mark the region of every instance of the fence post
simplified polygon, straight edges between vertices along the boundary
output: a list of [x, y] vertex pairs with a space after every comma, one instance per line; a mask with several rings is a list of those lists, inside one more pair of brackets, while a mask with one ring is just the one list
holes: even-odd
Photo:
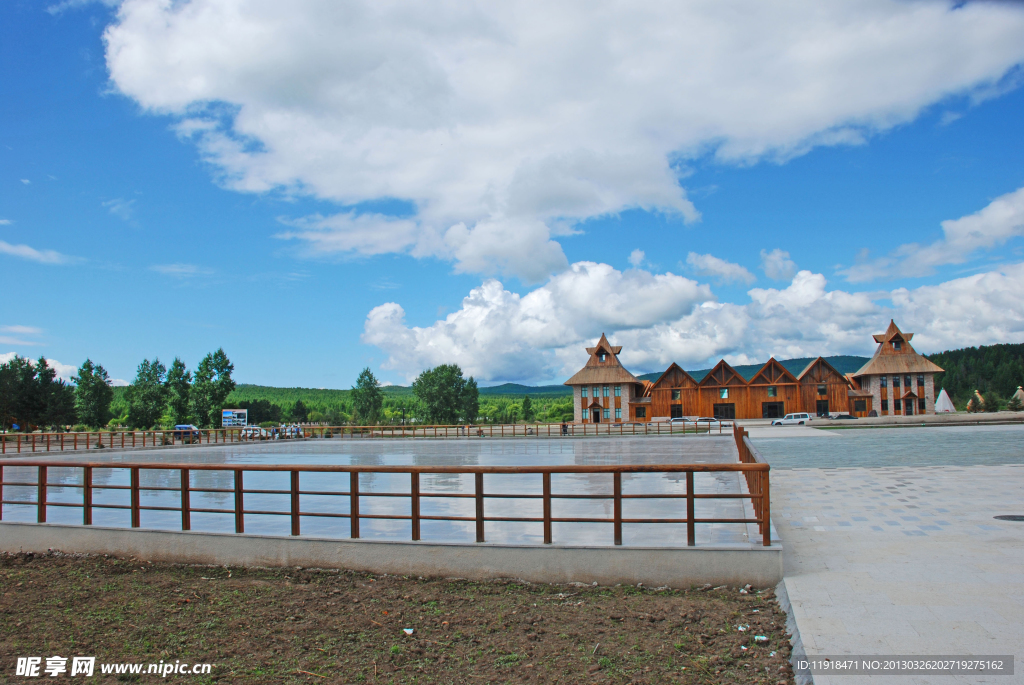
[[687, 511], [687, 546], [695, 546], [695, 509], [694, 474], [691, 470], [686, 473], [687, 497], [686, 501]]
[[543, 502], [544, 534], [544, 544], [552, 544], [552, 519], [551, 492], [551, 475], [549, 471], [542, 474], [543, 482]]
[[411, 473], [411, 518], [412, 540], [416, 541], [420, 540], [420, 486], [419, 473], [415, 471]]
[[137, 467], [131, 467], [131, 528], [140, 528], [140, 469]]
[[475, 480], [476, 528], [476, 542], [481, 543], [485, 542], [484, 529], [484, 484], [483, 473], [475, 473]]
[[191, 529], [190, 520], [190, 469], [181, 469], [180, 474], [181, 509], [182, 521], [182, 530], [187, 531]]
[[621, 479], [621, 472], [615, 472], [613, 475], [613, 505], [614, 545], [622, 545], [622, 502]]
[[[0, 464], [0, 521], [2, 521], [3, 507], [2, 503], [3, 497], [3, 466], [4, 465]], [[0, 438], [1, 440], [6, 438]]]
[[351, 532], [350, 537], [354, 539], [359, 538], [359, 471], [352, 471], [350, 474], [350, 512]]
[[83, 478], [83, 525], [92, 525], [92, 501], [93, 493], [92, 489], [93, 471], [93, 467], [84, 467]]
[[46, 523], [47, 475], [47, 466], [39, 466], [37, 478], [37, 522], [42, 523]]
[[20, 454], [21, 452], [21, 440], [22, 436], [19, 432], [17, 435], [17, 453]]
[[234, 472], [234, 493], [235, 515], [235, 533], [244, 533], [244, 512], [243, 471], [239, 469]]
[[291, 518], [291, 535], [296, 536], [300, 535], [300, 473], [296, 470], [290, 471], [290, 494], [291, 506], [290, 510]]
[[771, 546], [770, 531], [770, 504], [769, 471], [761, 471], [762, 486], [761, 489], [761, 510], [762, 532], [762, 540], [763, 546]]

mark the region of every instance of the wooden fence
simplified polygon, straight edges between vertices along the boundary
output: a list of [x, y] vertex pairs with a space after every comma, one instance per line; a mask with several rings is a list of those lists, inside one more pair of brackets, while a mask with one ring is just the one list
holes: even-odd
[[[694, 546], [696, 524], [758, 524], [763, 546], [770, 546], [769, 465], [761, 461], [727, 464], [504, 466], [409, 466], [261, 465], [165, 463], [48, 462], [11, 460], [0, 464], [0, 520], [4, 505], [35, 506], [37, 522], [46, 523], [48, 507], [81, 507], [83, 525], [91, 525], [94, 509], [130, 510], [131, 528], [142, 528], [142, 511], [180, 511], [182, 530], [191, 530], [191, 513], [233, 514], [235, 533], [245, 533], [245, 515], [272, 515], [290, 517], [291, 535], [300, 535], [302, 516], [350, 519], [350, 538], [359, 539], [361, 519], [410, 520], [413, 541], [419, 540], [422, 520], [475, 522], [475, 542], [484, 542], [486, 522], [522, 522], [542, 524], [544, 544], [553, 543], [552, 523], [603, 523], [611, 525], [614, 545], [622, 545], [622, 524], [655, 524], [686, 525], [687, 545]], [[686, 494], [622, 494], [622, 473], [684, 473], [686, 482]], [[557, 494], [552, 491], [551, 474], [610, 474], [610, 494]], [[695, 518], [696, 499], [737, 499], [750, 498], [756, 518]], [[749, 493], [696, 494], [694, 486], [694, 473], [739, 472], [746, 476]], [[553, 517], [553, 500], [612, 500], [611, 518]], [[641, 499], [685, 501], [685, 516], [673, 515], [672, 506], [666, 504], [664, 518], [624, 518], [622, 511], [623, 501]], [[537, 487], [532, 494], [484, 492], [484, 474], [538, 475]], [[420, 477], [424, 474], [472, 474], [474, 479], [473, 493], [427, 491], [421, 488]], [[471, 498], [475, 504], [474, 516], [421, 515], [421, 500], [428, 498]], [[486, 516], [486, 501], [496, 499], [542, 500], [542, 516]], [[410, 474], [409, 492], [360, 492], [360, 474]], [[300, 490], [302, 473], [349, 473], [348, 491]], [[408, 514], [360, 514], [360, 501], [367, 498], [404, 498], [409, 501]], [[243, 475], [248, 472], [289, 473], [290, 489], [246, 489]], [[348, 498], [349, 513], [334, 513], [302, 510], [302, 496]], [[233, 488], [193, 487], [190, 477], [191, 471], [217, 471], [233, 473]], [[246, 494], [288, 495], [288, 510], [255, 510], [244, 507]], [[180, 487], [141, 486], [142, 470], [178, 471]], [[231, 494], [233, 508], [195, 508], [191, 503], [192, 492]], [[142, 505], [142, 493], [151, 491], [177, 492], [178, 507]], [[99, 470], [130, 471], [130, 485], [94, 484], [94, 473]], [[49, 486], [82, 489], [81, 503], [49, 501], [47, 493]], [[80, 483], [48, 483], [48, 468], [82, 469]], [[129, 490], [129, 504], [94, 503], [94, 490]], [[4, 481], [5, 468], [21, 466], [36, 470], [35, 480]], [[6, 487], [33, 487], [36, 499], [7, 500], [3, 495]]]
[[716, 422], [655, 422], [647, 423], [549, 424], [505, 424], [410, 426], [298, 426], [290, 436], [276, 428], [249, 430], [240, 428], [188, 430], [112, 431], [49, 433], [18, 433], [0, 434], [0, 454], [30, 452], [72, 451], [86, 449], [151, 447], [214, 444], [290, 438], [446, 438], [469, 437], [563, 437], [644, 435], [673, 435], [723, 433], [723, 424], [727, 429], [732, 424]]

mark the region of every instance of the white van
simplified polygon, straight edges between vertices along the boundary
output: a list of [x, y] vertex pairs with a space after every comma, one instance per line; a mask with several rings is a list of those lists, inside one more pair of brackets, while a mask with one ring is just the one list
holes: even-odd
[[806, 413], [794, 413], [792, 414], [788, 414], [781, 419], [772, 420], [771, 426], [802, 425], [812, 420], [811, 414]]

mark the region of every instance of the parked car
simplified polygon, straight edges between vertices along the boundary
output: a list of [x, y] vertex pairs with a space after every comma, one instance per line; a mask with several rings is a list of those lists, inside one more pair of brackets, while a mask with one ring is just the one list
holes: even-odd
[[241, 433], [242, 439], [253, 440], [263, 440], [267, 439], [268, 435], [266, 430], [258, 426], [247, 426], [242, 429]]
[[189, 424], [175, 425], [173, 434], [172, 435], [174, 440], [184, 443], [197, 443], [201, 442], [201, 432], [196, 426]]
[[667, 423], [672, 424], [684, 424], [687, 422], [687, 418], [683, 417], [676, 417], [668, 419]]
[[839, 414], [829, 417], [833, 420], [854, 420], [858, 419], [858, 417], [848, 414]]
[[722, 420], [712, 417], [700, 417], [693, 421], [697, 424], [706, 424], [710, 427], [714, 426], [729, 427], [733, 425], [727, 420]]
[[812, 419], [811, 415], [807, 413], [794, 413], [785, 415], [782, 419], [773, 420], [771, 424], [773, 426], [802, 425], [811, 421]]

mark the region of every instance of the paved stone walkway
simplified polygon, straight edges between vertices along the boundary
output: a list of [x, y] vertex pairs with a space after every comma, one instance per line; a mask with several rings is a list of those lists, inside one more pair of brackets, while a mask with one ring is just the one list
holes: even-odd
[[804, 649], [808, 655], [845, 654], [987, 655], [1017, 654], [1015, 676], [814, 676], [815, 684], [988, 683], [1024, 683], [1024, 523], [995, 520], [995, 515], [1024, 514], [1024, 465], [1001, 466], [804, 469], [772, 471], [773, 517], [784, 544], [785, 584]]

